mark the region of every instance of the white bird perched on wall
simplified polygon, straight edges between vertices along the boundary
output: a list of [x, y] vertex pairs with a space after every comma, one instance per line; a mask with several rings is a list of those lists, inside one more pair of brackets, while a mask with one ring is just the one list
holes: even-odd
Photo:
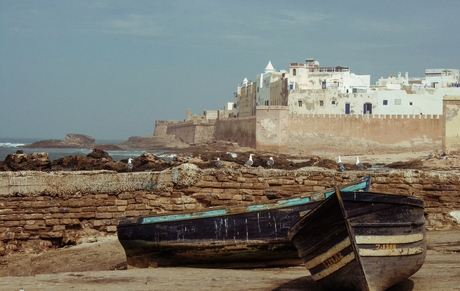
[[266, 161], [267, 166], [272, 167], [274, 165], [274, 161], [273, 157], [270, 157], [267, 161], [267, 163]]
[[129, 158], [127, 163], [126, 166], [129, 172], [130, 171], [134, 168], [133, 167], [132, 158]]
[[222, 162], [219, 157], [217, 157], [217, 161], [215, 163], [216, 167], [218, 167], [222, 166]]
[[360, 162], [359, 157], [356, 157], [356, 164], [355, 164], [357, 167], [365, 169], [366, 167], [362, 164]]
[[253, 165], [253, 161], [252, 158], [253, 154], [251, 154], [250, 153], [249, 158], [245, 163], [244, 166], [249, 167]]
[[337, 164], [340, 171], [345, 171], [345, 168], [341, 160], [341, 155], [340, 157], [339, 155]]

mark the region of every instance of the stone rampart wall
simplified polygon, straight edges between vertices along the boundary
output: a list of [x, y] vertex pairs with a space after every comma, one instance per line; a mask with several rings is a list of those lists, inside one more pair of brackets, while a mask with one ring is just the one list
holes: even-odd
[[460, 96], [445, 96], [443, 100], [443, 110], [445, 118], [443, 132], [443, 150], [447, 153], [460, 153]]
[[431, 151], [442, 148], [443, 116], [421, 115], [312, 115], [298, 115], [290, 117], [287, 131], [290, 133], [289, 144], [292, 150], [306, 148], [313, 154], [316, 150], [320, 153], [331, 152], [339, 152], [343, 155], [350, 155], [377, 152], [385, 153], [407, 151]]
[[354, 171], [341, 172], [315, 168], [305, 168], [293, 171], [277, 170], [267, 170], [259, 168], [227, 169], [210, 169], [200, 170], [195, 165], [185, 164], [179, 167], [157, 172], [118, 173], [109, 171], [71, 172], [0, 172], [0, 257], [5, 254], [19, 250], [31, 250], [36, 251], [49, 247], [76, 244], [93, 236], [116, 233], [116, 226], [119, 218], [170, 212], [198, 210], [213, 206], [237, 205], [264, 201], [322, 189], [357, 179], [366, 174], [371, 174], [372, 178], [371, 191], [405, 194], [424, 198], [428, 229], [446, 229], [459, 226], [457, 219], [460, 220], [460, 173], [428, 172], [412, 170], [395, 170], [384, 172]]
[[291, 115], [289, 122], [289, 131], [300, 131], [304, 133], [331, 134], [329, 135], [347, 137], [360, 138], [374, 142], [389, 144], [396, 144], [410, 140], [421, 139], [429, 140], [435, 142], [442, 142], [443, 115], [395, 115], [355, 114], [351, 115], [335, 114], [326, 115], [322, 114], [306, 114], [304, 115]]
[[215, 120], [190, 120], [186, 121], [172, 124], [168, 124], [166, 132], [168, 134], [174, 135], [182, 141], [189, 144], [204, 143], [214, 140]]
[[220, 119], [216, 121], [215, 140], [228, 141], [237, 142], [239, 146], [242, 146], [256, 148], [256, 117], [246, 117], [244, 118], [236, 118]]

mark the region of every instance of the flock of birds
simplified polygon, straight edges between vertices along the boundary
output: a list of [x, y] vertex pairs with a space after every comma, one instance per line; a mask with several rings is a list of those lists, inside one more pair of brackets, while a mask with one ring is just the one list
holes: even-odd
[[[337, 166], [340, 171], [344, 171], [347, 169], [344, 166], [343, 162], [342, 164], [341, 156], [338, 156]], [[366, 169], [367, 167], [360, 162], [359, 157], [356, 157], [355, 162], [355, 166], [361, 169]]]
[[[252, 166], [254, 162], [252, 158], [253, 156], [252, 152], [249, 156], [248, 160], [245, 162], [244, 166], [246, 167], [250, 167]], [[266, 162], [266, 166], [271, 167], [273, 167], [274, 163], [274, 161], [273, 157], [270, 157]], [[223, 165], [222, 162], [218, 156], [215, 164], [216, 167], [220, 167]], [[233, 153], [227, 152], [227, 154], [231, 154], [233, 158], [234, 157], [235, 157]]]
[[[341, 159], [341, 156], [338, 156], [337, 166], [340, 171], [345, 171], [346, 169]], [[252, 166], [254, 162], [252, 158], [254, 154], [250, 154], [248, 159], [243, 166], [247, 167], [251, 167]], [[366, 169], [367, 167], [360, 162], [359, 157], [356, 157], [355, 166], [361, 169]], [[274, 161], [273, 157], [271, 157], [265, 162], [266, 166], [271, 167], [273, 167], [274, 163]], [[215, 162], [216, 167], [220, 167], [223, 165], [221, 160], [219, 159], [221, 158], [217, 158], [216, 164]]]
[[[337, 164], [338, 170], [342, 171], [346, 170], [340, 156], [338, 156]], [[251, 152], [248, 159], [244, 164], [245, 167], [250, 167], [252, 166], [254, 162], [252, 158], [253, 154]], [[128, 172], [132, 171], [134, 164], [133, 166], [132, 158], [129, 158], [127, 163], [126, 166]], [[360, 162], [359, 157], [356, 157], [355, 166], [361, 169], [366, 169], [366, 167]], [[274, 164], [274, 160], [273, 157], [269, 157], [269, 158], [265, 163], [266, 166], [271, 168]], [[219, 157], [218, 156], [214, 166], [219, 167], [223, 166], [223, 164]], [[228, 152], [226, 153], [232, 155], [232, 157], [236, 157], [236, 154]]]

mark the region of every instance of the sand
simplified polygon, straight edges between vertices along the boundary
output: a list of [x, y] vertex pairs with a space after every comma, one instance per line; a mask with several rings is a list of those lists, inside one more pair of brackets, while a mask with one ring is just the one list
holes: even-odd
[[[77, 246], [63, 248], [36, 255], [30, 254], [16, 254], [8, 259], [13, 259], [9, 265], [0, 267], [0, 275], [6, 276], [0, 279], [0, 290], [58, 290], [89, 290], [100, 291], [107, 290], [111, 291], [124, 290], [173, 290], [177, 291], [200, 290], [220, 290], [224, 291], [245, 290], [268, 290], [291, 291], [302, 290], [321, 291], [303, 266], [284, 268], [250, 269], [227, 270], [217, 269], [182, 268], [162, 268], [115, 270], [124, 267], [126, 263], [123, 249], [115, 237], [99, 238], [97, 242], [87, 243]], [[427, 231], [427, 238], [428, 251], [425, 263], [421, 269], [409, 279], [393, 287], [388, 291], [407, 291], [460, 290], [460, 229], [443, 231]]]

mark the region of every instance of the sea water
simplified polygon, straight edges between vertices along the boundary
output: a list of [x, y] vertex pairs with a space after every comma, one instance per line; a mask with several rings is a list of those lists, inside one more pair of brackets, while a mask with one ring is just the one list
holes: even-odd
[[[48, 152], [50, 161], [56, 160], [68, 156], [73, 156], [79, 153], [85, 156], [90, 153], [93, 149], [71, 148], [22, 148], [34, 142], [47, 139], [14, 138], [4, 138], [0, 137], [0, 161], [4, 160], [7, 155], [14, 153], [18, 150], [22, 150], [26, 154], [37, 152]], [[142, 153], [147, 152], [151, 153], [157, 156], [161, 156], [164, 152], [163, 150], [105, 150], [113, 159], [118, 161], [130, 158], [135, 158], [141, 155]], [[102, 141], [96, 141], [101, 144], [115, 144], [122, 142], [121, 140], [106, 140]]]

